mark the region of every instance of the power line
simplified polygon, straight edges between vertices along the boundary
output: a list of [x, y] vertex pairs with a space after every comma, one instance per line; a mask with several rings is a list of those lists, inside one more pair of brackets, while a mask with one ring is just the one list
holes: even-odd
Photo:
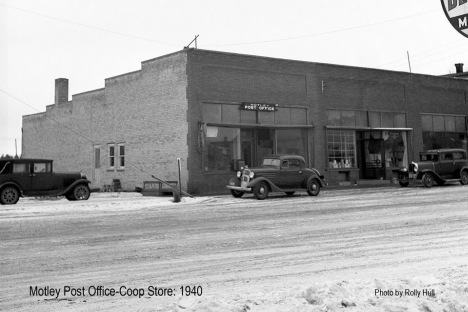
[[282, 41], [293, 40], [312, 37], [325, 35], [352, 30], [368, 27], [396, 21], [410, 18], [427, 14], [435, 12], [439, 12], [439, 10], [434, 10], [430, 11], [412, 15], [398, 18], [379, 22], [370, 24], [368, 24], [352, 27], [331, 31], [301, 36], [291, 37], [276, 39], [260, 41], [252, 42], [241, 43], [225, 44], [211, 45], [207, 45], [207, 47], [226, 46], [248, 45], [265, 43]]
[[[44, 113], [44, 116], [55, 122], [65, 128], [76, 134], [81, 137], [90, 142], [93, 143], [92, 140], [91, 140], [78, 132], [68, 127], [56, 120]], [[18, 98], [14, 96], [8, 92], [0, 88], [0, 91], [11, 97], [16, 100], [25, 105], [40, 113], [42, 113], [40, 111], [30, 105]]]
[[51, 16], [18, 8], [2, 4], [0, 4], [0, 6], [6, 7], [12, 9], [28, 13], [55, 20], [79, 26], [97, 30], [110, 33], [142, 40], [149, 41], [161, 44], [169, 45], [174, 46], [181, 46], [178, 44], [176, 44], [159, 41], [151, 39], [123, 33], [111, 30], [101, 28], [88, 25], [71, 21]]

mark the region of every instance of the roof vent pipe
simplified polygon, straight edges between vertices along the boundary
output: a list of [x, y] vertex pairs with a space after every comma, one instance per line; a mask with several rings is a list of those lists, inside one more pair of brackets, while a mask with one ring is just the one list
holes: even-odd
[[456, 69], [456, 73], [463, 73], [463, 65], [465, 64], [461, 63], [456, 63], [458, 64], [455, 64]]

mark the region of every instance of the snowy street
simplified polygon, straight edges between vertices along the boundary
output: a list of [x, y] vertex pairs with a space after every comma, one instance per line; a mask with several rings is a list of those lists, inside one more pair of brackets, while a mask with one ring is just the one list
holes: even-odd
[[306, 192], [289, 197], [279, 194], [258, 202], [250, 194], [238, 199], [228, 196], [183, 198], [181, 203], [172, 203], [173, 197], [143, 197], [137, 193], [93, 193], [88, 201], [69, 202], [65, 199], [46, 199], [22, 198], [16, 206], [0, 206], [0, 310], [17, 311], [317, 311], [459, 311], [468, 311], [468, 187], [453, 184], [429, 189], [415, 186], [397, 187], [325, 189], [316, 197], [307, 196]]

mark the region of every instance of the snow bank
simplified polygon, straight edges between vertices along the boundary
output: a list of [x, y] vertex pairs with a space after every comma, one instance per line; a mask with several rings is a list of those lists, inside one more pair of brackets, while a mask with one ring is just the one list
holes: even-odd
[[261, 312], [278, 311], [336, 312], [348, 311], [385, 312], [459, 312], [468, 311], [468, 282], [464, 281], [457, 283], [442, 279], [423, 277], [418, 277], [409, 279], [396, 281], [374, 280], [359, 280], [339, 281], [316, 283], [306, 287], [299, 287], [266, 293], [257, 293], [246, 295], [236, 295], [236, 297], [216, 296], [195, 298], [191, 297], [183, 297], [169, 305], [147, 311], [182, 311], [213, 312], [227, 311], [232, 312], [263, 311]]

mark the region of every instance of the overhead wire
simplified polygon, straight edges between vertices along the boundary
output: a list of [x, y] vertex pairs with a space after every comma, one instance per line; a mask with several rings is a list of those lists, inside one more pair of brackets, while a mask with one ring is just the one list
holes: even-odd
[[137, 36], [131, 34], [127, 34], [116, 31], [88, 25], [60, 18], [55, 17], [48, 15], [27, 10], [2, 4], [0, 4], [0, 6], [7, 7], [7, 8], [16, 10], [28, 13], [55, 20], [66, 23], [77, 25], [79, 26], [110, 33], [114, 34], [128, 37], [141, 40], [149, 41], [161, 44], [169, 45], [174, 46], [180, 46], [180, 44], [176, 44], [165, 42], [160, 41], [148, 38]]

